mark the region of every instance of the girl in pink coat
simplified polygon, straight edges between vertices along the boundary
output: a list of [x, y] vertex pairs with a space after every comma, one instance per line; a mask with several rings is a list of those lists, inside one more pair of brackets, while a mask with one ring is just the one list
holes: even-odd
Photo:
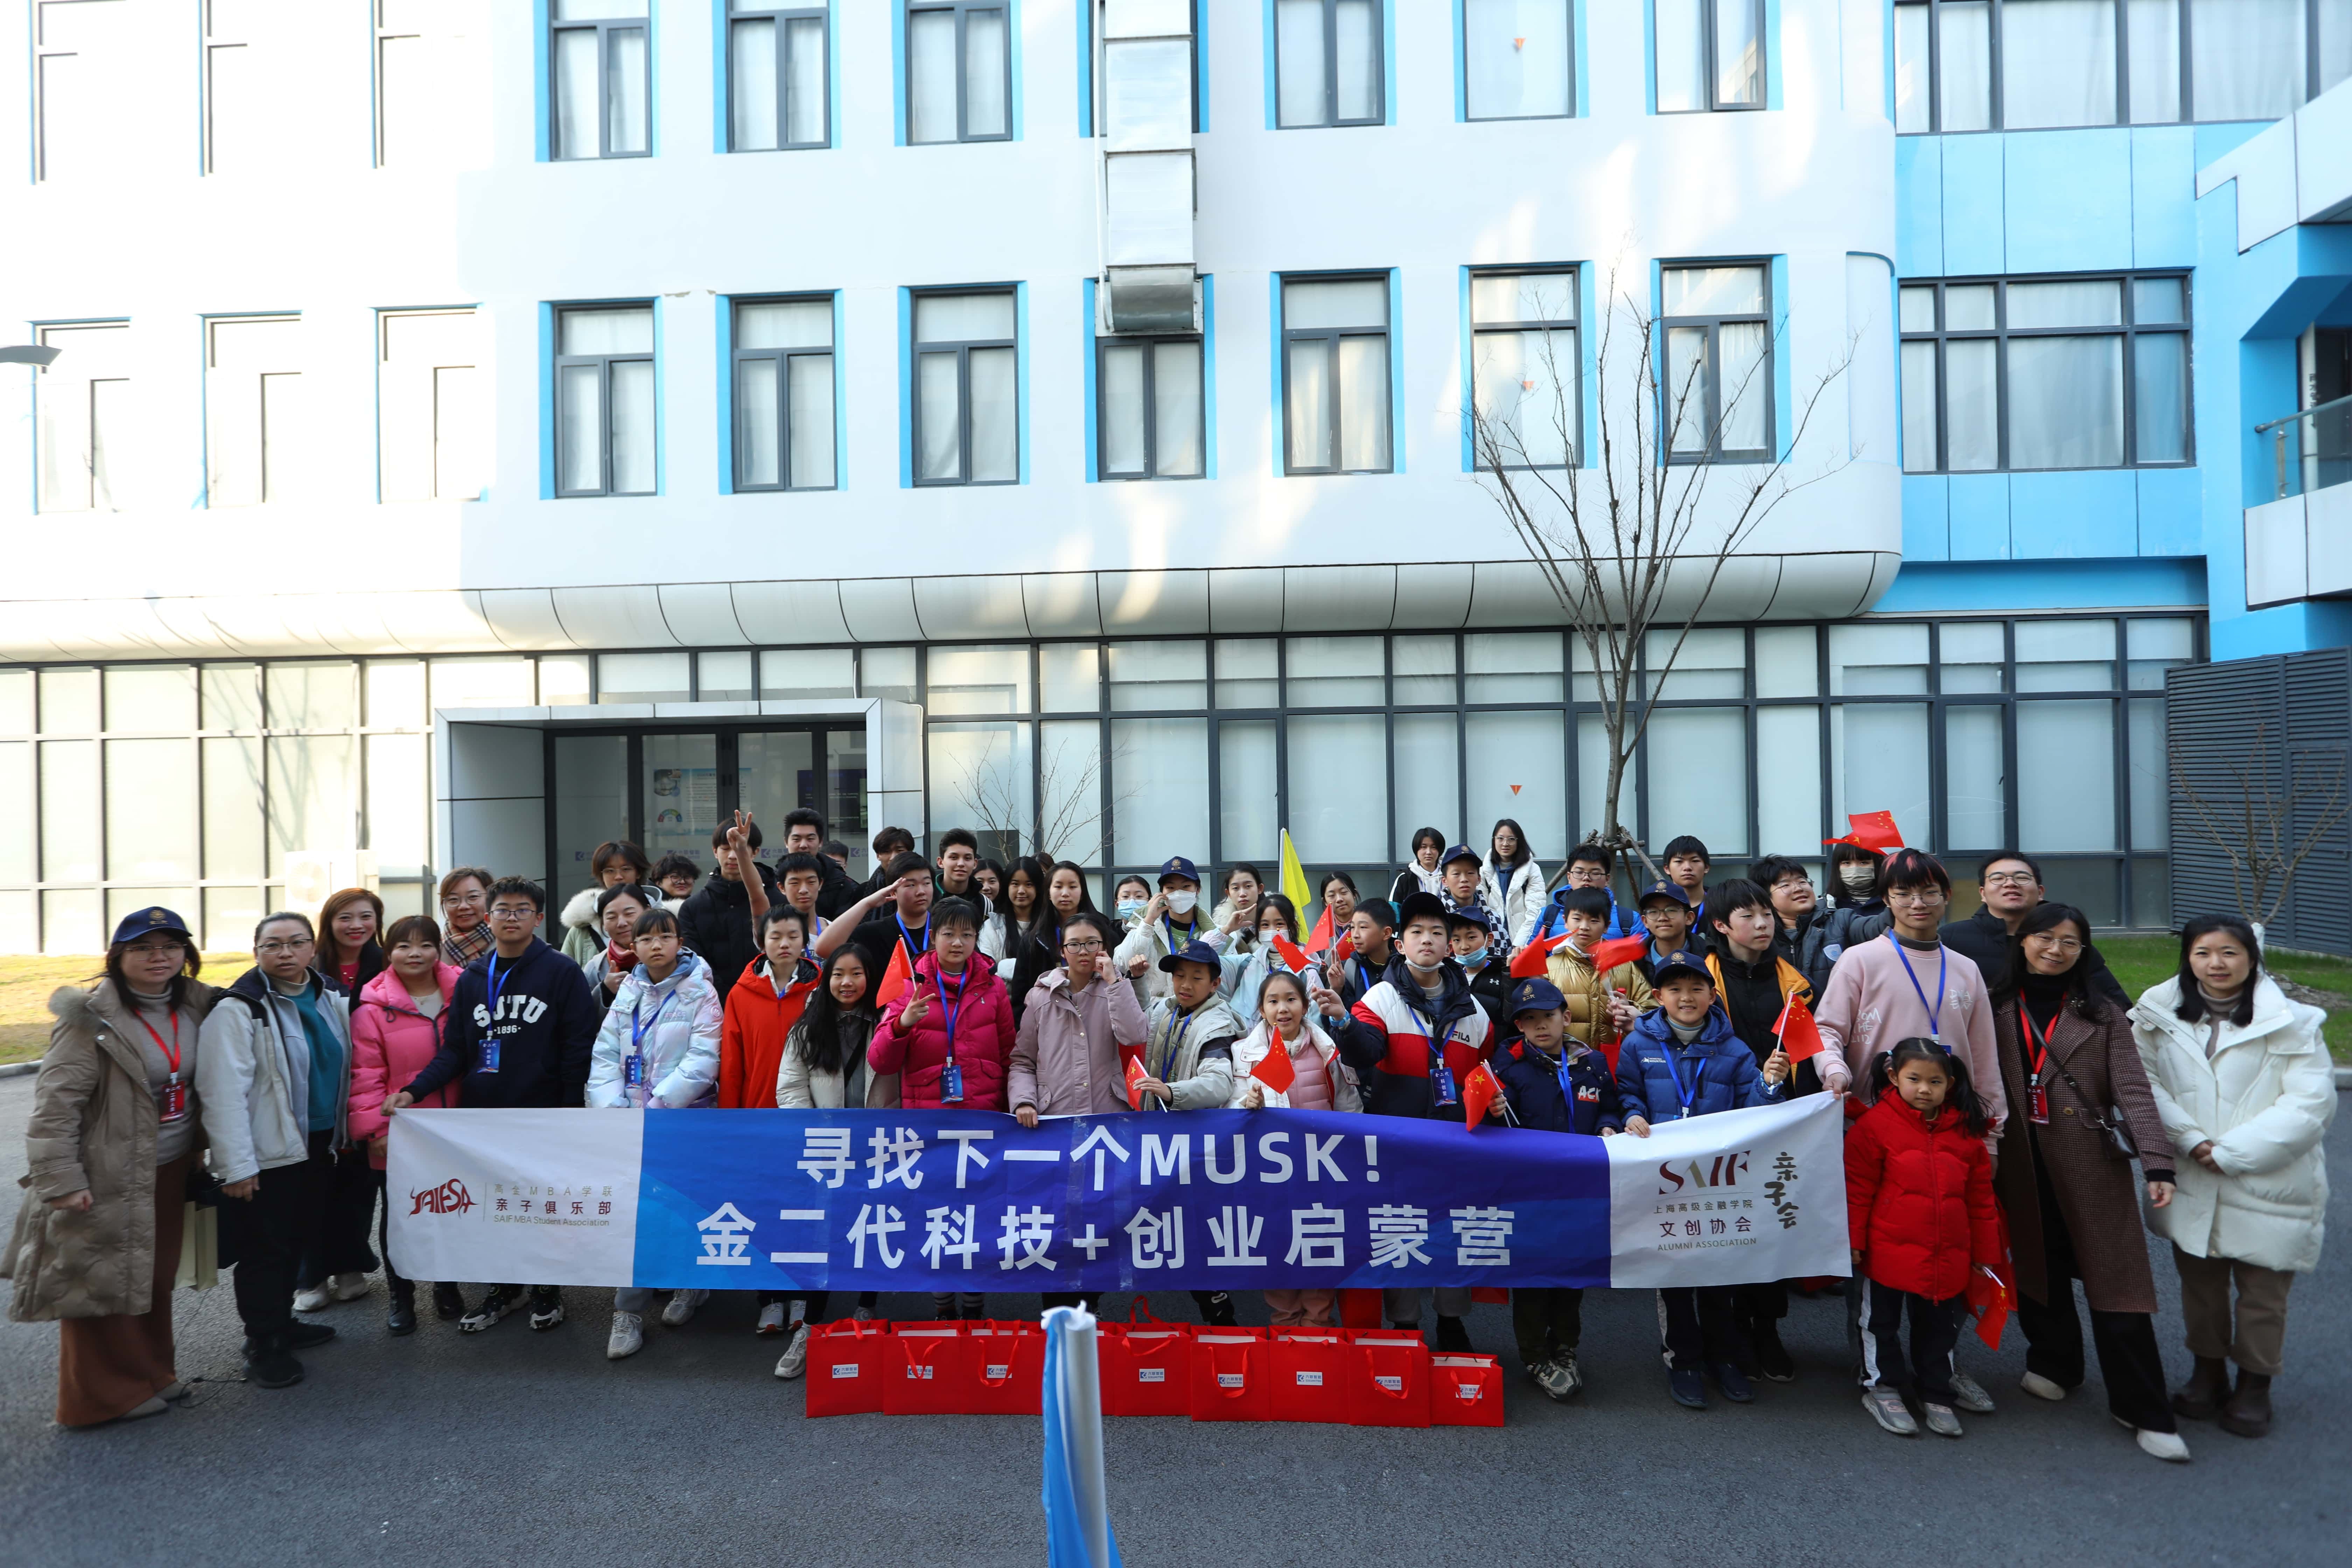
[[[451, 994], [462, 971], [443, 960], [440, 928], [429, 918], [411, 915], [393, 923], [385, 936], [390, 966], [363, 985], [352, 1010], [352, 1066], [348, 1114], [352, 1138], [368, 1142], [377, 1186], [383, 1187], [389, 1123], [382, 1110], [383, 1100], [422, 1071], [438, 1051]], [[399, 1195], [387, 1193], [379, 1240], [392, 1297], [386, 1329], [395, 1336], [415, 1332], [414, 1283], [394, 1270], [387, 1246], [391, 1205]], [[455, 1282], [435, 1284], [435, 1310], [445, 1321], [461, 1317], [464, 1307]], [[419, 1108], [455, 1106], [459, 1089], [455, 1082], [417, 1102]]]
[[[868, 1062], [872, 1072], [901, 1075], [901, 1100], [906, 1108], [1005, 1111], [1010, 1059], [1016, 1032], [1008, 992], [988, 959], [977, 953], [977, 912], [961, 900], [948, 900], [932, 910], [932, 950], [917, 963], [912, 984], [888, 1004], [868, 1047]], [[954, 1032], [950, 1073], [950, 1020]]]

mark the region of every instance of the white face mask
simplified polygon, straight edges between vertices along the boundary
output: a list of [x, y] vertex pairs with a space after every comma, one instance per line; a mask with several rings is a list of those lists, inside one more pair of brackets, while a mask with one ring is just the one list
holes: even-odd
[[1838, 874], [1843, 884], [1851, 892], [1866, 896], [1875, 885], [1876, 870], [1874, 866], [1860, 862], [1846, 862], [1840, 866]]
[[1190, 889], [1169, 893], [1167, 900], [1168, 907], [1171, 912], [1178, 916], [1189, 915], [1197, 905], [1197, 894]]

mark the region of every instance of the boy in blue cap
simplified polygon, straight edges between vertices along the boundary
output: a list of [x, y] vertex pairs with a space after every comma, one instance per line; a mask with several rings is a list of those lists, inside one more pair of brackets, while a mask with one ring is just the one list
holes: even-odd
[[[1497, 1053], [1493, 1061], [1513, 1118], [1523, 1127], [1558, 1132], [1612, 1135], [1622, 1130], [1619, 1090], [1601, 1055], [1569, 1034], [1564, 997], [1549, 979], [1520, 980], [1507, 1001], [1518, 1038]], [[1527, 1374], [1547, 1395], [1559, 1402], [1572, 1398], [1583, 1386], [1576, 1352], [1580, 1338], [1581, 1289], [1515, 1287], [1511, 1292], [1514, 1331]]]

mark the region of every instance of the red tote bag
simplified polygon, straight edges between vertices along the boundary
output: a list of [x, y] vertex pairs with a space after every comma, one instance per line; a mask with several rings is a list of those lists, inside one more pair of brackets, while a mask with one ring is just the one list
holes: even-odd
[[894, 1325], [890, 1349], [883, 1353], [883, 1412], [891, 1415], [959, 1414], [967, 1412], [972, 1404], [974, 1376], [971, 1341], [961, 1322]]
[[806, 1366], [806, 1415], [814, 1417], [883, 1411], [885, 1355], [891, 1348], [888, 1323], [846, 1320], [834, 1323], [811, 1326], [809, 1352]]
[[1189, 1415], [1192, 1326], [1160, 1322], [1139, 1300], [1134, 1310], [1147, 1321], [1119, 1324], [1105, 1323], [1098, 1328], [1098, 1366], [1104, 1412], [1110, 1415]]
[[1430, 1359], [1429, 1409], [1431, 1426], [1501, 1427], [1504, 1424], [1502, 1373], [1498, 1358], [1489, 1355], [1465, 1353], [1433, 1354]]
[[967, 1325], [972, 1382], [967, 1387], [967, 1414], [1038, 1415], [1042, 1411], [1042, 1386], [1045, 1335], [1038, 1321], [996, 1321]]
[[1349, 1420], [1346, 1387], [1346, 1369], [1349, 1345], [1338, 1330], [1325, 1328], [1277, 1327], [1269, 1331], [1273, 1420], [1344, 1424]]
[[1266, 1330], [1220, 1327], [1197, 1329], [1192, 1336], [1190, 1415], [1193, 1420], [1264, 1422], [1273, 1419]]
[[1424, 1427], [1430, 1425], [1428, 1386], [1431, 1358], [1425, 1342], [1416, 1333], [1356, 1331], [1350, 1335], [1348, 1394], [1349, 1420], [1353, 1426]]

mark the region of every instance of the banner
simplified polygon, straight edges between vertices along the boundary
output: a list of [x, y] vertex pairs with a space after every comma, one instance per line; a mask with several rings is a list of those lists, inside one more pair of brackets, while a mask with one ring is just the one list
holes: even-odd
[[1047, 1120], [1025, 1131], [1010, 1115], [939, 1110], [406, 1110], [393, 1120], [387, 1178], [392, 1260], [407, 1278], [465, 1281], [719, 1289], [1056, 1291], [1448, 1286], [1654, 1287], [1745, 1282], [1849, 1272], [1838, 1102], [1817, 1095], [1791, 1103], [1662, 1124], [1647, 1138], [1601, 1138], [1353, 1114], [1291, 1110], [1125, 1114]]

